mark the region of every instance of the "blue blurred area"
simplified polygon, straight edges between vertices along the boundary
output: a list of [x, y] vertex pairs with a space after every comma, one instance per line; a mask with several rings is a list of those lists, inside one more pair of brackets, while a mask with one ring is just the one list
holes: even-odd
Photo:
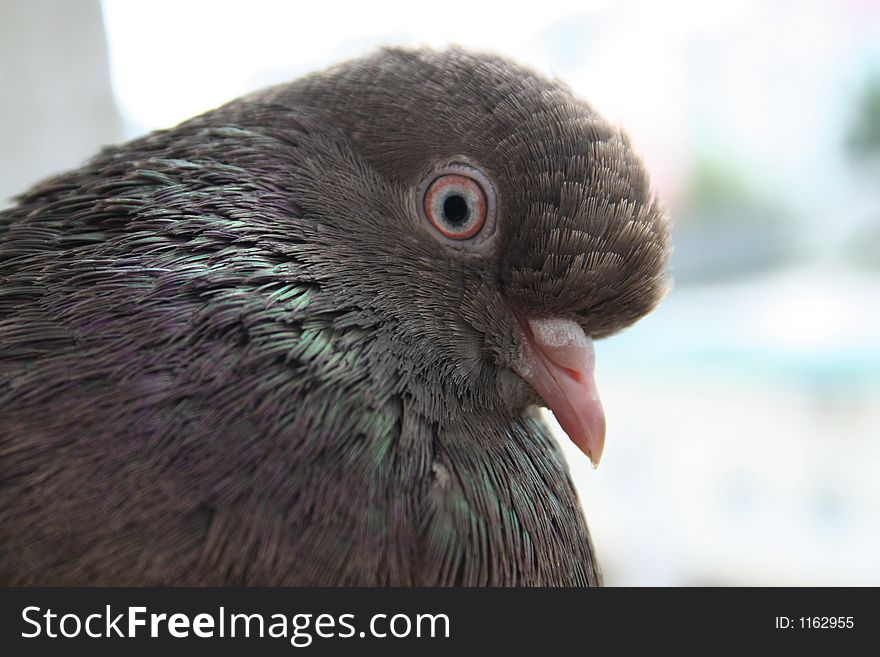
[[[629, 332], [599, 347], [606, 368], [609, 422], [628, 447], [609, 457], [608, 487], [581, 476], [587, 509], [592, 494], [609, 506], [598, 512], [630, 519], [608, 535], [610, 580], [622, 583], [819, 584], [880, 584], [880, 359], [880, 8], [863, 3], [804, 4], [754, 8], [750, 23], [731, 24], [717, 36], [691, 34], [694, 63], [685, 65], [688, 147], [678, 168], [683, 174], [671, 189], [671, 212], [676, 219], [676, 249], [672, 262], [677, 286], [656, 313]], [[641, 505], [613, 492], [630, 485], [634, 476], [651, 483]]]
[[[65, 17], [67, 39], [51, 38], [52, 20], [20, 19], [25, 2], [6, 2], [0, 32], [17, 53], [33, 50], [55, 58], [33, 74], [43, 91], [12, 81], [18, 102], [0, 104], [3, 122], [41, 146], [42, 160], [25, 168], [13, 149], [0, 150], [0, 166], [36, 181], [113, 139], [100, 116], [71, 118], [60, 102], [47, 123], [66, 127], [48, 136], [28, 115], [48, 116], [47, 92], [78, 74], [50, 63], [69, 61], [111, 83], [127, 137], [177, 122], [250, 90], [287, 79], [386, 43], [443, 45], [449, 42], [502, 52], [561, 78], [632, 135], [675, 222], [674, 289], [656, 312], [628, 331], [598, 344], [598, 378], [608, 416], [608, 442], [602, 466], [595, 473], [562, 436], [610, 584], [880, 584], [880, 273], [880, 4], [871, 1], [811, 2], [581, 2], [554, 0], [522, 6], [449, 0], [438, 13], [433, 6], [407, 2], [328, 4], [105, 0], [102, 7], [109, 47], [109, 76], [103, 51], [88, 50], [84, 36], [102, 27], [94, 2]], [[18, 70], [11, 47], [4, 50], [7, 68]], [[87, 149], [72, 137], [92, 136]], [[116, 116], [117, 107], [103, 107], [104, 116]]]

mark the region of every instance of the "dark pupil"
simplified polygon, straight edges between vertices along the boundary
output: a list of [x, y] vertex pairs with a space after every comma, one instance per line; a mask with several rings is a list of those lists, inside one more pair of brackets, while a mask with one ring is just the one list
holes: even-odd
[[465, 198], [458, 194], [451, 194], [445, 200], [443, 204], [443, 209], [445, 218], [450, 224], [459, 225], [465, 222], [469, 216], [469, 210], [467, 202]]

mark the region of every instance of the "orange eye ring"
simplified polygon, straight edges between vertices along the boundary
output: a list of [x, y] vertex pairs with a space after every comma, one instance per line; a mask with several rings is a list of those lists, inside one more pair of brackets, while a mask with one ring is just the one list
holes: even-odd
[[450, 172], [438, 176], [430, 184], [424, 193], [423, 208], [425, 217], [436, 230], [445, 238], [458, 241], [468, 240], [478, 235], [485, 225], [489, 211], [489, 204], [486, 192], [481, 184], [474, 178], [459, 172]]

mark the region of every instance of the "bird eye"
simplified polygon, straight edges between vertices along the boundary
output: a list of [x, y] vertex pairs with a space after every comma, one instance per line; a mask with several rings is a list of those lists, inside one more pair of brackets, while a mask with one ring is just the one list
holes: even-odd
[[426, 188], [423, 199], [424, 216], [443, 237], [453, 240], [467, 240], [478, 235], [486, 224], [490, 208], [486, 190], [476, 177], [457, 171], [439, 174]]

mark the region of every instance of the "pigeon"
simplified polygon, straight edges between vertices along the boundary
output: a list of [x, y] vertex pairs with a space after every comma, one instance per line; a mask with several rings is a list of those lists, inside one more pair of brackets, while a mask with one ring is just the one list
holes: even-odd
[[4, 585], [425, 586], [601, 586], [601, 572], [568, 466], [539, 409], [549, 407], [570, 439], [596, 463], [604, 450], [605, 418], [594, 380], [594, 341], [618, 332], [654, 309], [669, 287], [670, 220], [627, 136], [563, 84], [497, 55], [452, 49], [387, 48], [240, 98], [174, 127], [105, 149], [80, 168], [49, 179], [25, 192], [0, 218], [0, 579]]

